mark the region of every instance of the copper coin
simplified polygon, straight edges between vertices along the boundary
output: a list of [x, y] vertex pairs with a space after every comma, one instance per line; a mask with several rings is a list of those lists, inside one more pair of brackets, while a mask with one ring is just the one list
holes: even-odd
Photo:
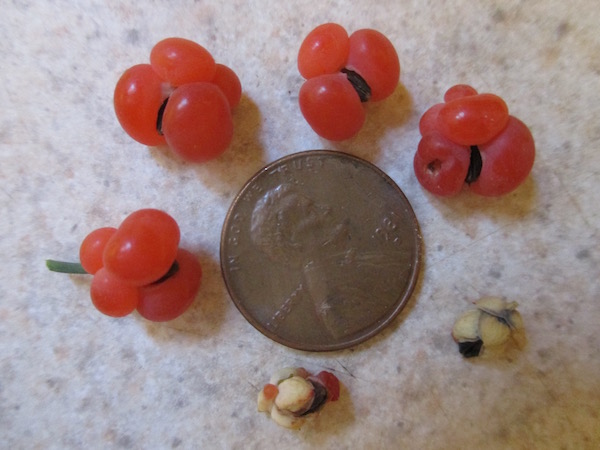
[[289, 155], [266, 166], [251, 178], [233, 201], [223, 227], [221, 241], [221, 266], [224, 279], [233, 302], [248, 321], [262, 333], [277, 342], [296, 349], [311, 351], [327, 351], [348, 348], [366, 340], [385, 328], [403, 308], [413, 292], [418, 275], [421, 256], [421, 236], [417, 220], [410, 204], [401, 190], [389, 177], [374, 165], [359, 158], [338, 151], [314, 150]]

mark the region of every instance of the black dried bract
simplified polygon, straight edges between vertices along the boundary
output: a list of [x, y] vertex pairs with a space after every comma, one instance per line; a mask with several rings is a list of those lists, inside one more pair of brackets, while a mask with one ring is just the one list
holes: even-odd
[[165, 275], [164, 275], [159, 279], [152, 283], [150, 284], [159, 284], [165, 281], [177, 273], [179, 269], [179, 265], [177, 261], [175, 260]]
[[313, 386], [315, 395], [314, 396], [313, 401], [309, 409], [301, 415], [306, 415], [317, 411], [324, 405], [327, 399], [327, 391], [325, 387], [321, 384], [317, 382], [313, 382], [309, 380]]
[[161, 136], [163, 135], [162, 128], [162, 124], [164, 112], [165, 109], [169, 98], [167, 97], [163, 102], [160, 107], [158, 111], [156, 124], [156, 128], [158, 132]]
[[464, 356], [465, 358], [469, 358], [479, 356], [483, 345], [483, 340], [478, 340], [476, 341], [470, 341], [462, 342], [458, 343], [459, 350], [460, 354]]
[[482, 160], [480, 151], [477, 146], [471, 146], [470, 148], [471, 152], [470, 157], [470, 162], [465, 181], [468, 185], [474, 182], [479, 178], [482, 168]]
[[364, 79], [357, 72], [344, 68], [340, 71], [345, 74], [352, 85], [358, 94], [361, 102], [366, 102], [370, 99], [371, 95], [371, 88]]

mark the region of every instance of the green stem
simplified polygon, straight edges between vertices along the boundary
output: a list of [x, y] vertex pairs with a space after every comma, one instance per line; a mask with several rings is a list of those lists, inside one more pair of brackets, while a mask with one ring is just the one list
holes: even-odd
[[55, 272], [73, 274], [87, 274], [88, 272], [84, 269], [80, 263], [69, 262], [59, 261], [48, 259], [46, 261], [46, 265], [49, 270]]

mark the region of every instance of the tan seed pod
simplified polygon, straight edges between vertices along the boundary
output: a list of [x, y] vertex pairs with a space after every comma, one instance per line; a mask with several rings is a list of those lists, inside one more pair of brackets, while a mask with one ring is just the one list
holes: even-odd
[[462, 314], [456, 321], [453, 327], [452, 332], [453, 339], [457, 342], [462, 342], [475, 341], [479, 339], [479, 322], [481, 314], [481, 310], [473, 309]]
[[511, 335], [511, 329], [503, 319], [482, 312], [479, 322], [479, 333], [485, 347], [497, 346], [505, 343]]

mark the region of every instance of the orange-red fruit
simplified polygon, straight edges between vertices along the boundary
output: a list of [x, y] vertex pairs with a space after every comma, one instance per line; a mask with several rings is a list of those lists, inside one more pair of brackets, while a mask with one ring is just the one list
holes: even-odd
[[298, 55], [298, 68], [301, 75], [306, 79], [312, 78], [321, 75], [339, 72], [345, 66], [349, 51], [349, 39], [346, 30], [338, 24], [334, 23], [326, 23], [318, 26], [307, 35], [300, 47]]
[[150, 55], [150, 60], [152, 67], [159, 77], [175, 86], [179, 86], [188, 83], [204, 81], [210, 81], [214, 76], [216, 68], [215, 62], [210, 52], [200, 45], [193, 41], [181, 38], [167, 38], [157, 43], [152, 49]]
[[227, 99], [231, 109], [235, 108], [239, 103], [241, 98], [242, 92], [241, 82], [233, 70], [222, 64], [217, 64], [215, 74], [211, 82], [212, 83], [219, 87]]
[[370, 101], [380, 101], [391, 95], [398, 85], [400, 74], [400, 65], [397, 53], [393, 45], [386, 36], [376, 30], [368, 29], [361, 29], [351, 34], [349, 38], [350, 48], [347, 61], [346, 68], [357, 72], [367, 83], [371, 90]]
[[162, 281], [145, 286], [140, 288], [140, 300], [136, 308], [142, 317], [152, 321], [159, 322], [173, 320], [185, 312], [192, 303], [200, 287], [202, 274], [201, 266], [194, 255], [183, 249], [179, 249], [176, 258], [178, 269], [174, 274]]
[[504, 129], [497, 137], [485, 144], [479, 146], [482, 160], [482, 169], [479, 178], [470, 185], [470, 189], [477, 194], [485, 196], [498, 196], [506, 194], [512, 191], [522, 184], [532, 170], [535, 157], [535, 146], [533, 137], [527, 126], [514, 116], [510, 116], [508, 123]]
[[359, 132], [365, 120], [365, 110], [356, 91], [343, 73], [328, 74], [309, 79], [302, 85], [299, 94], [299, 104], [303, 115], [314, 131], [322, 137], [334, 141], [339, 141], [351, 138]]
[[141, 209], [130, 214], [122, 223], [106, 244], [103, 255], [104, 268], [129, 285], [139, 286], [151, 283], [159, 279], [168, 272], [176, 257], [180, 236], [180, 230], [175, 220], [165, 212], [155, 209]]
[[274, 400], [276, 397], [278, 393], [278, 387], [273, 384], [269, 383], [264, 385], [263, 389], [263, 393], [264, 397], [268, 400]]
[[157, 118], [159, 110], [168, 93], [163, 90], [164, 81], [158, 76], [149, 64], [138, 64], [126, 70], [117, 82], [114, 93], [114, 106], [117, 119], [127, 134], [140, 143], [150, 146], [164, 145], [166, 139], [157, 132]]
[[474, 88], [469, 85], [463, 84], [459, 84], [453, 86], [448, 89], [444, 95], [444, 102], [449, 102], [456, 99], [461, 98], [468, 96], [477, 95], [478, 93]]
[[439, 128], [438, 122], [439, 116], [439, 112], [444, 105], [443, 103], [439, 103], [430, 107], [422, 116], [419, 122], [419, 130], [422, 136], [434, 132], [438, 132]]
[[477, 94], [458, 98], [445, 103], [441, 108], [438, 115], [439, 131], [452, 141], [458, 144], [469, 146], [484, 144], [500, 133], [508, 123], [508, 108], [504, 100], [493, 94]]
[[162, 129], [168, 145], [176, 153], [185, 160], [192, 162], [204, 162], [219, 156], [228, 148], [233, 136], [233, 123], [229, 103], [225, 95], [215, 84], [200, 82], [182, 85], [173, 91], [165, 108], [162, 121]]
[[136, 308], [139, 302], [140, 296], [139, 288], [124, 283], [103, 267], [95, 273], [90, 286], [90, 296], [95, 307], [102, 313], [112, 317], [122, 317], [128, 315]]
[[85, 237], [80, 246], [79, 256], [82, 267], [90, 274], [95, 274], [99, 269], [103, 267], [103, 252], [107, 242], [117, 230], [115, 227], [104, 227], [92, 231]]
[[413, 163], [415, 175], [422, 186], [433, 194], [441, 196], [453, 196], [460, 192], [464, 184], [469, 167], [470, 159], [470, 150], [449, 140], [437, 132], [429, 132], [420, 139]]

